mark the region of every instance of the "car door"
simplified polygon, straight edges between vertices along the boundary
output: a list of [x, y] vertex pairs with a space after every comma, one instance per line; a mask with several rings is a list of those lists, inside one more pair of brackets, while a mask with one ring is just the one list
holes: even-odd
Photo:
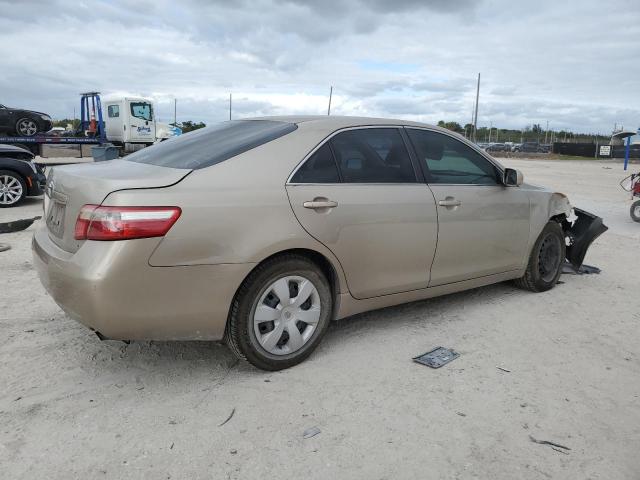
[[130, 135], [129, 137], [131, 142], [146, 143], [153, 143], [155, 140], [155, 126], [153, 120], [153, 107], [151, 103], [144, 101], [129, 101], [129, 113], [130, 127]]
[[451, 135], [431, 130], [407, 128], [407, 132], [436, 201], [438, 214], [438, 239], [435, 257], [431, 270], [430, 287], [515, 270], [523, 266], [529, 234], [530, 207], [528, 194], [517, 187], [505, 187], [502, 182], [502, 170], [478, 151]]
[[417, 177], [415, 167], [410, 158], [404, 136], [400, 128], [379, 128], [369, 127], [341, 131], [313, 151], [292, 175], [286, 187], [294, 213], [305, 230], [334, 253], [342, 265], [351, 295], [360, 299], [424, 288], [428, 287], [430, 266], [433, 260], [437, 238], [437, 217], [433, 195]]

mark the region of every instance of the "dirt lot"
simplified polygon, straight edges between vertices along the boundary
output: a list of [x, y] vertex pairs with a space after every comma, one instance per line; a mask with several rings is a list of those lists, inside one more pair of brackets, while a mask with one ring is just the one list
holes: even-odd
[[[235, 360], [224, 346], [206, 343], [100, 342], [90, 331], [66, 317], [43, 290], [31, 265], [30, 241], [33, 229], [0, 237], [14, 248], [0, 255], [0, 326], [4, 339], [0, 347], [0, 470], [2, 479], [247, 478], [480, 479], [640, 479], [640, 268], [640, 225], [630, 221], [628, 196], [616, 185], [624, 175], [620, 164], [589, 161], [542, 161], [505, 159], [504, 163], [523, 169], [527, 181], [552, 186], [568, 194], [574, 204], [603, 216], [610, 230], [592, 246], [586, 261], [603, 269], [601, 275], [562, 275], [563, 284], [544, 294], [527, 293], [503, 284], [360, 315], [333, 325], [318, 351], [302, 365], [280, 373], [264, 373]], [[410, 358], [441, 344], [456, 349], [461, 357], [437, 371], [413, 363]], [[0, 222], [40, 214], [41, 202], [32, 199], [22, 207], [0, 211]], [[531, 442], [530, 436], [568, 446], [570, 451]], [[304, 440], [302, 432], [317, 425], [321, 434]]]

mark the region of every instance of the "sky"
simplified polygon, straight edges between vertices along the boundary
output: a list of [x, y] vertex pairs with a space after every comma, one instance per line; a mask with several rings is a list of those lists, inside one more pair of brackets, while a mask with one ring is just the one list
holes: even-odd
[[178, 121], [203, 121], [208, 124], [228, 119], [229, 92], [233, 94], [233, 117], [293, 114], [327, 114], [329, 87], [333, 86], [332, 114], [402, 118], [434, 123], [440, 120], [470, 123], [478, 72], [482, 72], [477, 125], [519, 129], [537, 123], [555, 130], [567, 129], [588, 133], [610, 133], [615, 123], [634, 130], [640, 127], [640, 9], [637, 0], [514, 1], [510, 0], [235, 0], [125, 0], [83, 1], [42, 0], [0, 1], [0, 104], [46, 112], [56, 118], [72, 117], [82, 91], [96, 90], [105, 95], [140, 95], [154, 99], [159, 120], [173, 122], [173, 101], [177, 99]]

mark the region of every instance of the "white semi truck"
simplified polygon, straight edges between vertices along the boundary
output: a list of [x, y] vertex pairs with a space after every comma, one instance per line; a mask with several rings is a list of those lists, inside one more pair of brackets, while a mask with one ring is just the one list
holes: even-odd
[[0, 143], [17, 145], [28, 149], [36, 155], [43, 155], [43, 148], [48, 145], [65, 145], [98, 144], [109, 142], [119, 147], [123, 153], [129, 153], [181, 134], [182, 129], [156, 121], [154, 106], [152, 100], [141, 97], [118, 97], [114, 96], [108, 97], [101, 101], [98, 92], [90, 92], [82, 95], [81, 104], [81, 130], [72, 136], [59, 132], [43, 134], [36, 134], [32, 136], [0, 136]]
[[181, 129], [156, 121], [153, 102], [148, 99], [140, 97], [106, 97], [102, 102], [106, 137], [109, 142], [124, 147], [125, 152], [131, 152], [172, 137], [181, 134]]

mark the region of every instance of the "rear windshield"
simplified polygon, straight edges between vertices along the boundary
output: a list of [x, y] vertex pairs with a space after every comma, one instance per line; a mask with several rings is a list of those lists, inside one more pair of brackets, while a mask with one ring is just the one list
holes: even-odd
[[295, 130], [297, 125], [285, 122], [266, 120], [238, 120], [224, 122], [188, 133], [138, 151], [124, 158], [130, 161], [174, 168], [189, 169], [199, 169], [214, 165], [285, 135]]

